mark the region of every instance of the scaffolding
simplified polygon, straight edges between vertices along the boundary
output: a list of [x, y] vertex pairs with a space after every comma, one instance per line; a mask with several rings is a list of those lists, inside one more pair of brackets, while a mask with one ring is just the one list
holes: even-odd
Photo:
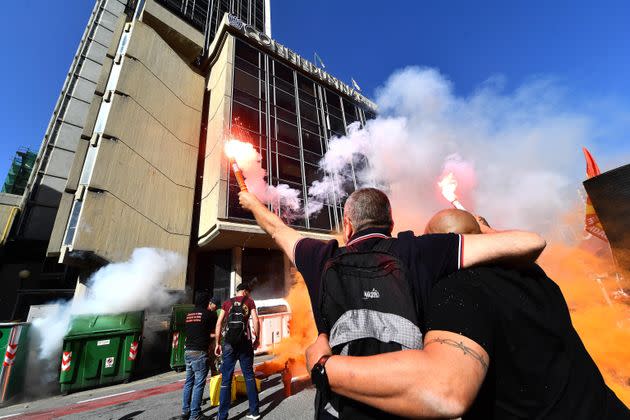
[[3, 185], [1, 192], [18, 195], [22, 195], [26, 188], [31, 172], [33, 169], [37, 155], [36, 153], [27, 148], [22, 148], [17, 151]]

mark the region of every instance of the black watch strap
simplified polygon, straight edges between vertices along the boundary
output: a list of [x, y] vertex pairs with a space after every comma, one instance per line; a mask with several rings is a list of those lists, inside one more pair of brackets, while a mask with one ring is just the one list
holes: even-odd
[[326, 363], [328, 360], [332, 355], [324, 355], [320, 357], [320, 358], [316, 364], [322, 366], [320, 367], [324, 367]]

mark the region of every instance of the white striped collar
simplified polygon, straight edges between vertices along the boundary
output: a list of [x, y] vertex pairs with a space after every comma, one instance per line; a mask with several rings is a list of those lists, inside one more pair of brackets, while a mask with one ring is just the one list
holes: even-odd
[[364, 240], [376, 238], [381, 238], [385, 239], [390, 237], [386, 235], [379, 233], [372, 233], [357, 237], [352, 240], [346, 244], [346, 247], [351, 246], [355, 244]]

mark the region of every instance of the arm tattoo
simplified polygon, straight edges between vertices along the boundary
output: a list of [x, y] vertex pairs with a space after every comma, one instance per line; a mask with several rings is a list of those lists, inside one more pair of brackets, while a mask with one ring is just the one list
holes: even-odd
[[488, 365], [483, 356], [471, 349], [465, 345], [460, 340], [459, 342], [451, 339], [445, 339], [437, 337], [425, 343], [425, 347], [431, 344], [436, 342], [441, 344], [445, 344], [462, 350], [464, 355], [468, 355], [472, 357], [480, 363], [485, 371], [488, 369]]

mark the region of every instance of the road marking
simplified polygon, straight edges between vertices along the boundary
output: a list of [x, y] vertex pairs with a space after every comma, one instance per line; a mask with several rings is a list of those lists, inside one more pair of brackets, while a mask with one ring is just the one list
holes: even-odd
[[80, 401], [75, 403], [75, 404], [79, 404], [87, 402], [99, 400], [112, 397], [123, 395], [135, 392], [135, 390], [132, 390], [128, 391], [114, 394], [106, 395], [108, 396], [103, 396], [85, 400]]
[[23, 414], [23, 412], [19, 412], [21, 413], [9, 414], [11, 415], [0, 416], [0, 419], [3, 419], [12, 417], [17, 416]]

